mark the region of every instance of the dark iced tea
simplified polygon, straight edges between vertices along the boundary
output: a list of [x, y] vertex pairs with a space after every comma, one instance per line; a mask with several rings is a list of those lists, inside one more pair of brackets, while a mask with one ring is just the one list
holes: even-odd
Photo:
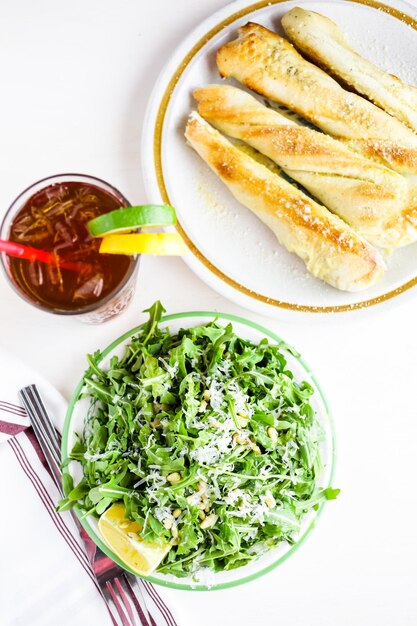
[[[19, 288], [37, 304], [57, 312], [82, 312], [82, 309], [90, 309], [104, 301], [124, 283], [135, 262], [131, 257], [120, 255], [108, 255], [99, 253], [100, 240], [91, 237], [86, 226], [87, 222], [97, 216], [128, 204], [112, 193], [88, 182], [70, 181], [66, 182], [56, 182], [38, 190], [29, 197], [11, 221], [8, 238], [12, 241], [45, 250], [54, 253], [57, 263], [50, 264], [9, 257], [9, 275]], [[82, 262], [79, 272], [60, 267], [61, 261]]]

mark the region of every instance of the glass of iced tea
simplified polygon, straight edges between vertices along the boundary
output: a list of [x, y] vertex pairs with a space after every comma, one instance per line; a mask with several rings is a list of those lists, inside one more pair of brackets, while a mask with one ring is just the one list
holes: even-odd
[[[51, 252], [57, 261], [51, 264], [13, 257], [1, 254], [2, 264], [9, 282], [18, 294], [28, 302], [41, 309], [56, 314], [77, 316], [80, 320], [90, 323], [100, 323], [121, 313], [128, 305], [133, 295], [139, 258], [122, 255], [99, 254], [100, 240], [92, 238], [87, 229], [87, 222], [99, 215], [130, 204], [118, 190], [104, 181], [91, 176], [75, 174], [64, 174], [43, 179], [30, 186], [16, 198], [5, 215], [0, 228], [0, 238]], [[77, 270], [62, 268], [61, 263], [75, 263]]]

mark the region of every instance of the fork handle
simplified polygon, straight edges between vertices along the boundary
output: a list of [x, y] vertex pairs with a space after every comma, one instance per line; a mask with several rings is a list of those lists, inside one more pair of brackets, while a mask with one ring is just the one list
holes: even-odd
[[[62, 497], [63, 496], [62, 477], [60, 466], [60, 444], [59, 437], [50, 417], [42, 400], [36, 386], [32, 384], [23, 388], [18, 392], [28, 415], [35, 434], [52, 474], [53, 479]], [[84, 529], [74, 511], [70, 509], [71, 515], [83, 541], [86, 553], [91, 564], [94, 565], [94, 558], [97, 548]], [[151, 620], [145, 604], [142, 592], [134, 576], [127, 572], [123, 572], [125, 577], [130, 585], [133, 596], [138, 595], [144, 612], [143, 618], [146, 624], [151, 624]], [[119, 612], [119, 603], [115, 604], [122, 626], [129, 626], [137, 623], [133, 614], [131, 617], [131, 610], [126, 598], [123, 603], [127, 609], [127, 616], [123, 609]], [[98, 587], [105, 602], [114, 625], [119, 626], [120, 622], [115, 617], [105, 593]], [[138, 615], [140, 623], [142, 622]]]
[[[59, 437], [47, 412], [36, 386], [32, 384], [23, 388], [19, 391], [19, 395], [28, 415], [36, 437], [46, 460], [51, 471], [52, 478], [61, 496], [63, 496], [62, 477], [59, 461], [60, 457], [60, 452]], [[85, 532], [74, 511], [70, 510], [71, 515], [84, 543], [88, 558], [91, 564], [94, 552], [95, 545]], [[119, 626], [99, 586], [98, 590], [104, 599], [114, 626]]]
[[[52, 474], [52, 477], [61, 495], [63, 497], [62, 476], [60, 468], [60, 447], [59, 438], [47, 412], [44, 404], [35, 385], [32, 384], [23, 388], [19, 392], [20, 397], [30, 419], [33, 429]], [[79, 528], [80, 526], [78, 519], [73, 513], [73, 516]], [[39, 415], [39, 419], [34, 418]]]

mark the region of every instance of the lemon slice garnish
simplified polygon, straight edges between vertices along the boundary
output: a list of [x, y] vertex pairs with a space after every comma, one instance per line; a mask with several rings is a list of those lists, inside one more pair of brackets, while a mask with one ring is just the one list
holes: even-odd
[[130, 255], [139, 254], [162, 255], [184, 255], [186, 251], [185, 245], [179, 234], [175, 233], [140, 233], [138, 234], [108, 235], [103, 237], [100, 247], [100, 253], [115, 254], [125, 254]]
[[125, 517], [125, 507], [123, 503], [115, 503], [103, 513], [98, 522], [98, 527], [102, 537], [106, 544], [131, 570], [140, 575], [147, 576], [155, 570], [169, 551], [172, 546], [169, 544], [161, 544], [153, 542], [147, 542], [140, 538], [138, 534], [141, 528], [138, 522], [132, 521]]

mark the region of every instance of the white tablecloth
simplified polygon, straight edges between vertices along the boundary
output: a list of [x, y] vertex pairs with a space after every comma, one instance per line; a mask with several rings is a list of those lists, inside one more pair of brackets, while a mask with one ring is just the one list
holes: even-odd
[[[49, 380], [67, 399], [85, 364], [84, 356], [144, 319], [140, 312], [158, 298], [169, 312], [212, 309], [244, 315], [271, 327], [300, 351], [313, 368], [326, 391], [337, 423], [337, 464], [334, 484], [343, 490], [337, 501], [328, 505], [310, 539], [284, 565], [260, 580], [225, 592], [174, 592], [174, 599], [181, 608], [181, 626], [249, 626], [253, 624], [299, 626], [414, 626], [417, 622], [417, 563], [415, 475], [417, 424], [415, 403], [417, 338], [417, 299], [410, 299], [390, 309], [316, 318], [295, 316], [285, 321], [272, 321], [246, 312], [219, 296], [197, 279], [180, 259], [143, 258], [134, 302], [124, 316], [99, 327], [87, 327], [73, 320], [50, 316], [29, 308], [0, 279], [0, 345], [9, 349]], [[118, 0], [19, 0], [0, 3], [0, 54], [2, 93], [0, 176], [0, 207], [6, 208], [23, 187], [44, 176], [65, 171], [77, 171], [100, 176], [120, 188], [132, 202], [144, 201], [144, 192], [141, 179], [140, 131], [147, 99], [157, 74], [173, 49], [198, 22], [225, 4], [224, 0]], [[7, 497], [14, 485], [3, 476], [7, 485], [0, 514], [0, 536], [6, 531], [12, 514], [30, 533], [30, 522], [20, 522], [26, 511], [7, 509]], [[3, 584], [0, 596], [9, 592]], [[92, 626], [79, 620], [77, 626]], [[52, 80], [53, 95], [48, 87]]]

